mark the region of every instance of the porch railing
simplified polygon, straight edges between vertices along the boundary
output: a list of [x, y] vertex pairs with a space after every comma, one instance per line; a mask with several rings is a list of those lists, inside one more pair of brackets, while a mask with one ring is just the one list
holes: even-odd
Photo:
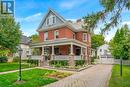
[[[55, 55], [54, 58], [54, 60], [69, 60], [69, 57], [71, 56], [67, 55]], [[81, 56], [74, 56], [74, 60], [81, 60]]]
[[74, 59], [77, 60], [81, 60], [81, 56], [74, 56]]
[[36, 60], [40, 60], [41, 58], [41, 56], [39, 55], [35, 55], [31, 56], [31, 59]]
[[69, 56], [67, 55], [55, 55], [54, 58], [54, 60], [69, 60]]

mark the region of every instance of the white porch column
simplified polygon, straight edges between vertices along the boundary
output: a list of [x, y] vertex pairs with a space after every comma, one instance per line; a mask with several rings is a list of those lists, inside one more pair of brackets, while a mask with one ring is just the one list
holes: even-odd
[[42, 55], [44, 55], [44, 46], [42, 46]]
[[70, 50], [69, 63], [70, 67], [74, 67], [75, 66], [74, 55], [73, 50], [73, 46], [72, 42], [70, 46]]
[[39, 66], [44, 66], [45, 64], [45, 59], [44, 50], [44, 46], [42, 46], [42, 49], [41, 60], [39, 60]]
[[81, 54], [80, 55], [82, 60], [83, 58], [83, 47], [81, 47]]
[[70, 52], [71, 50], [70, 54], [73, 55], [74, 54], [73, 51], [73, 44], [71, 42], [71, 48]]
[[55, 53], [54, 49], [54, 45], [52, 45], [52, 49], [51, 60], [55, 59], [54, 58]]

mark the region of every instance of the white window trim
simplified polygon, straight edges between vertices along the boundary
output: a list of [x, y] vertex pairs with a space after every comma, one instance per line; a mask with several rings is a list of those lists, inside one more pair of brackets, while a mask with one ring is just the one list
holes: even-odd
[[[56, 16], [52, 16], [50, 18], [49, 16], [46, 20], [46, 25], [49, 26], [47, 25], [51, 25], [55, 24], [56, 22]], [[54, 24], [53, 22], [53, 17], [54, 17]], [[47, 22], [48, 22], [48, 23], [47, 24]]]
[[76, 36], [74, 32], [73, 35], [73, 39], [76, 39]]
[[[86, 42], [87, 42], [87, 33], [83, 33], [83, 41]], [[84, 35], [86, 35], [86, 38], [84, 40]]]
[[[54, 39], [59, 39], [59, 34], [59, 30], [55, 30], [54, 33]], [[56, 33], [57, 35], [56, 31], [57, 33], [58, 31], [58, 38], [56, 38]]]
[[[48, 32], [45, 32], [44, 35], [44, 41], [47, 41], [49, 39], [46, 40], [47, 37], [48, 39]], [[46, 34], [47, 36], [45, 36]]]

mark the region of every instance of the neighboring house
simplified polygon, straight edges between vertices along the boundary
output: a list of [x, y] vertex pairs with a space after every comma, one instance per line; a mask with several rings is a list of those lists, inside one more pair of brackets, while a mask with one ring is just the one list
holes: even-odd
[[107, 44], [103, 44], [105, 45], [101, 45], [101, 46], [97, 48], [97, 54], [98, 58], [112, 58], [112, 56], [109, 50], [109, 45]]
[[[24, 59], [28, 59], [29, 55], [31, 55], [31, 52], [29, 44], [30, 44], [30, 39], [26, 36], [22, 35], [21, 38], [21, 40], [19, 46], [21, 47], [23, 51], [22, 52], [21, 58]], [[19, 56], [18, 52], [13, 55], [15, 56]]]
[[[74, 64], [74, 60], [88, 60], [90, 59], [91, 47], [91, 42], [90, 33], [86, 31], [86, 30], [82, 28], [83, 23], [84, 22], [80, 19], [75, 22], [71, 22], [66, 20], [61, 16], [53, 10], [51, 9], [49, 9], [47, 13], [42, 20], [37, 30], [38, 34], [39, 32], [40, 41], [39, 43], [35, 43], [31, 44], [32, 52], [32, 58], [39, 58], [46, 61], [49, 60], [69, 60], [70, 65], [72, 65]], [[34, 49], [39, 49], [39, 53], [34, 52]], [[45, 56], [48, 55], [48, 56], [46, 59]]]

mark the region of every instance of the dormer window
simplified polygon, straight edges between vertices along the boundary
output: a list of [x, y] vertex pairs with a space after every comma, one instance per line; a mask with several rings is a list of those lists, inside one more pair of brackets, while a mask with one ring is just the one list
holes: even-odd
[[56, 23], [56, 17], [54, 15], [53, 20], [53, 24]]
[[54, 35], [55, 40], [56, 39], [59, 38], [59, 31], [57, 30], [55, 30]]
[[48, 25], [52, 25], [56, 23], [56, 17], [52, 15], [46, 19], [46, 24]]

